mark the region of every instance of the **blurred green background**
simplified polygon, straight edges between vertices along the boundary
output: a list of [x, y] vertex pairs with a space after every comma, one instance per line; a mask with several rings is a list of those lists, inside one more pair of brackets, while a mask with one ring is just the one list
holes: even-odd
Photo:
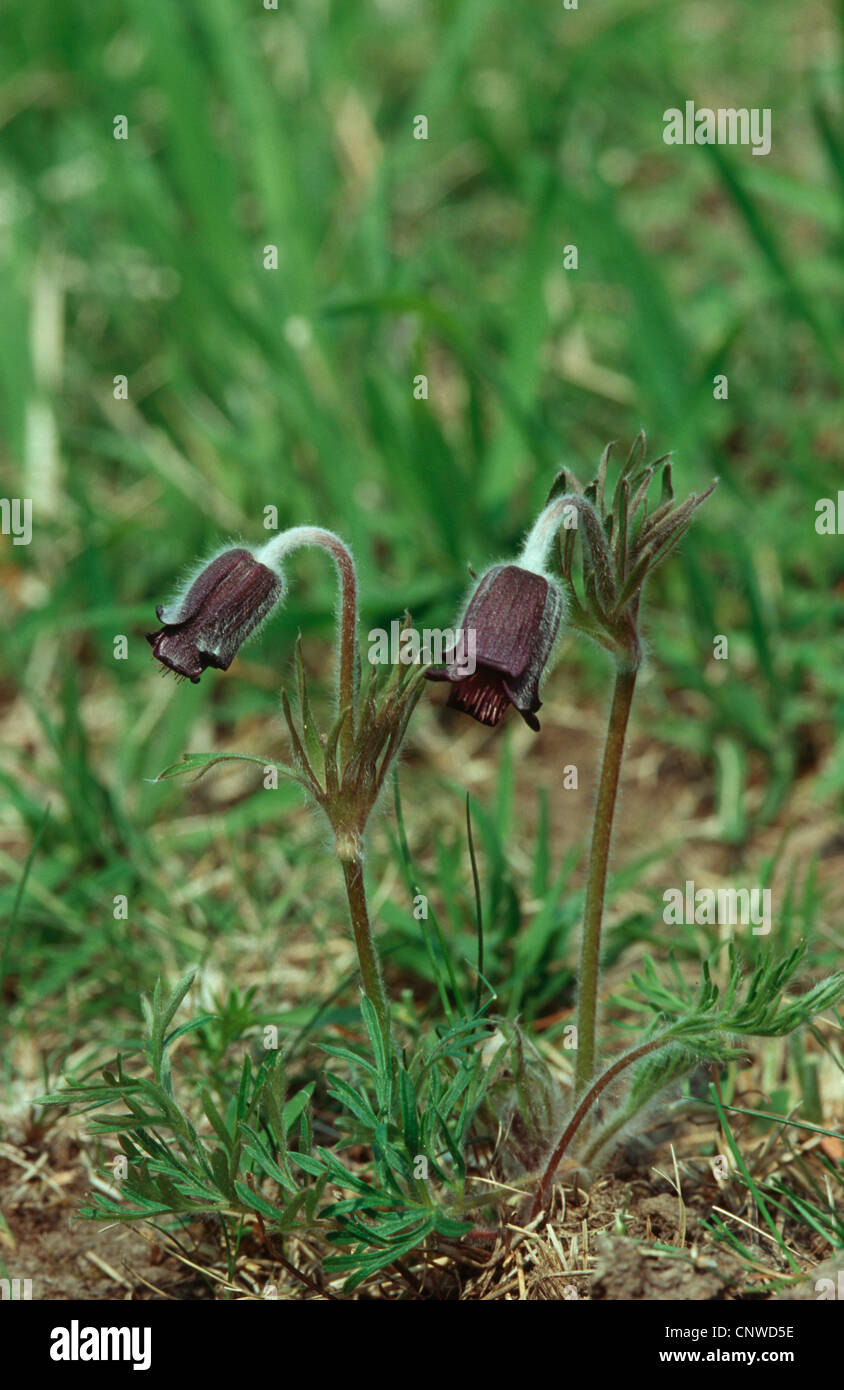
[[[739, 854], [757, 827], [785, 817], [800, 778], [812, 774], [812, 805], [829, 810], [843, 790], [842, 540], [815, 533], [815, 502], [841, 487], [842, 271], [841, 5], [772, 0], [671, 3], [456, 0], [280, 0], [276, 11], [255, 0], [109, 0], [67, 6], [20, 0], [0, 5], [0, 428], [3, 495], [34, 499], [32, 545], [0, 537], [2, 619], [0, 875], [6, 1003], [15, 1016], [61, 1020], [135, 1002], [139, 987], [205, 952], [212, 932], [275, 933], [297, 895], [314, 892], [305, 864], [322, 842], [291, 791], [272, 799], [153, 786], [147, 780], [183, 752], [235, 746], [266, 753], [280, 670], [300, 629], [317, 676], [327, 676], [334, 580], [319, 556], [299, 559], [289, 604], [227, 677], [180, 689], [158, 680], [142, 635], [186, 566], [226, 537], [262, 538], [265, 507], [277, 506], [279, 526], [319, 521], [350, 540], [362, 568], [364, 630], [411, 609], [420, 626], [450, 622], [467, 570], [511, 553], [561, 465], [588, 481], [605, 442], [647, 431], [652, 454], [673, 450], [678, 494], [722, 480], [677, 557], [651, 586], [651, 731], [698, 759], [713, 781], [720, 837]], [[701, 106], [771, 107], [773, 149], [665, 146], [662, 111], [689, 99]], [[600, 654], [572, 647], [567, 684], [601, 711], [606, 674]], [[129, 924], [111, 919], [112, 894], [131, 901]], [[42, 835], [22, 894], [21, 865], [40, 826]], [[711, 661], [714, 635], [729, 636], [730, 662]], [[114, 660], [114, 635], [129, 636], [129, 659]], [[728, 376], [728, 400], [713, 398], [715, 375]], [[126, 375], [128, 399], [115, 399], [114, 377]], [[579, 267], [566, 270], [563, 249], [574, 244]], [[128, 139], [114, 139], [116, 116], [128, 121]], [[266, 247], [278, 248], [278, 269], [265, 269]], [[428, 400], [413, 395], [417, 376], [427, 377]]]

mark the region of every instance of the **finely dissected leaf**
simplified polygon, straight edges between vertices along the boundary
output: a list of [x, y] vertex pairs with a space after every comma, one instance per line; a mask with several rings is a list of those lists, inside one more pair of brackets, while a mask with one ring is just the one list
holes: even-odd
[[211, 1123], [214, 1130], [225, 1146], [226, 1150], [230, 1153], [233, 1147], [234, 1137], [227, 1127], [208, 1092], [204, 1089], [201, 1094], [202, 1105], [206, 1115]]
[[179, 762], [169, 765], [151, 781], [159, 782], [181, 776], [195, 774], [193, 780], [197, 781], [216, 765], [228, 762], [238, 761], [254, 763], [262, 767], [273, 766], [288, 776], [296, 776], [291, 769], [271, 759], [244, 753], [209, 753], [195, 754], [185, 753]]
[[[573, 476], [562, 468], [557, 474], [550, 488], [545, 501], [546, 506], [559, 497], [565, 496], [568, 492], [581, 490], [576, 484]], [[607, 451], [613, 446], [608, 446]]]
[[583, 506], [579, 512], [579, 527], [584, 550], [585, 560], [589, 568], [589, 578], [594, 580], [594, 589], [600, 612], [607, 613], [612, 611], [616, 602], [616, 586], [611, 555], [602, 523], [591, 506]]
[[285, 1172], [266, 1150], [265, 1146], [255, 1132], [244, 1126], [241, 1131], [245, 1137], [243, 1143], [243, 1152], [251, 1157], [263, 1173], [278, 1183], [283, 1189], [292, 1194], [296, 1194], [299, 1189], [289, 1173]]
[[302, 777], [295, 776], [301, 782], [304, 778], [304, 785], [315, 795], [319, 796], [322, 791], [321, 785], [307, 758], [300, 735], [295, 723], [286, 690], [282, 690], [282, 709], [293, 746], [294, 756], [302, 772]]
[[328, 1171], [325, 1163], [308, 1155], [298, 1152], [291, 1152], [289, 1156], [292, 1163], [296, 1164], [305, 1172], [312, 1176], [319, 1178], [328, 1175]]
[[734, 1039], [743, 1036], [779, 1036], [795, 1030], [819, 1010], [830, 1007], [844, 996], [844, 972], [838, 973], [788, 1002], [783, 993], [802, 963], [807, 947], [802, 941], [783, 957], [770, 952], [751, 973], [743, 976], [735, 948], [730, 947], [730, 974], [723, 996], [714, 985], [707, 963], [696, 999], [684, 988], [674, 992], [660, 981], [648, 956], [642, 973], [632, 977], [637, 990], [659, 1017], [649, 1038], [615, 1060], [593, 1081], [567, 1123], [538, 1186], [532, 1213], [536, 1215], [547, 1195], [554, 1170], [570, 1150], [578, 1148], [578, 1135], [583, 1122], [610, 1082], [628, 1070], [629, 1082], [625, 1099], [616, 1105], [597, 1133], [591, 1132], [579, 1155], [583, 1164], [590, 1165], [614, 1135], [658, 1093], [701, 1060], [723, 1063], [742, 1054]]
[[240, 1181], [235, 1181], [234, 1188], [237, 1195], [248, 1209], [257, 1211], [273, 1220], [277, 1219], [279, 1215], [279, 1209], [274, 1206], [259, 1193]]
[[342, 731], [351, 713], [350, 706], [345, 706], [339, 713], [326, 738], [324, 753], [324, 763], [327, 795], [329, 800], [335, 800], [339, 794], [340, 782], [340, 771], [338, 763], [338, 746]]
[[413, 1083], [406, 1069], [402, 1068], [399, 1074], [399, 1091], [402, 1113], [402, 1125], [404, 1140], [411, 1154], [417, 1154], [419, 1146], [419, 1129], [415, 1090]]
[[644, 457], [646, 445], [646, 437], [644, 431], [641, 429], [631, 446], [629, 453], [622, 470], [622, 476], [628, 476], [635, 473], [639, 467]]
[[391, 1248], [390, 1252], [384, 1256], [376, 1257], [362, 1264], [357, 1274], [352, 1276], [344, 1282], [343, 1288], [345, 1292], [351, 1292], [372, 1275], [376, 1273], [382, 1268], [391, 1264], [418, 1246], [425, 1237], [421, 1233], [417, 1236], [413, 1236]]
[[359, 1055], [348, 1048], [323, 1043], [321, 1046], [323, 1051], [329, 1055], [348, 1062], [356, 1068], [365, 1071], [373, 1080], [377, 1078], [378, 1073], [376, 1067], [367, 1059]]
[[[647, 493], [654, 474], [654, 465], [650, 465], [635, 481], [638, 485], [629, 505], [629, 520], [632, 521], [636, 517], [640, 507], [644, 508], [645, 516], [647, 512]], [[625, 478], [624, 483], [625, 490], [633, 486]]]
[[181, 1037], [208, 1025], [216, 1020], [217, 1016], [213, 1014], [204, 1014], [181, 1025], [164, 1038], [164, 1047], [169, 1048]]
[[309, 1103], [316, 1083], [311, 1082], [302, 1088], [284, 1105], [283, 1118], [284, 1135], [286, 1135]]
[[362, 1013], [377, 1067], [376, 1090], [379, 1104], [385, 1111], [389, 1109], [392, 1092], [392, 1060], [388, 1054], [386, 1042], [373, 1005], [365, 995], [361, 995], [360, 1002]]
[[628, 522], [630, 513], [629, 496], [629, 486], [627, 478], [622, 478], [619, 483], [621, 488], [617, 513], [615, 551], [617, 576], [619, 584], [623, 582], [628, 570]]
[[605, 489], [608, 464], [615, 441], [607, 443], [603, 451], [599, 462], [597, 478], [596, 498], [599, 514], [603, 514], [605, 509]]
[[317, 781], [321, 781], [324, 772], [323, 757], [323, 750], [320, 742], [319, 733], [314, 720], [310, 705], [302, 656], [301, 636], [297, 639], [295, 654], [300, 706], [300, 714], [304, 741], [311, 767]]
[[230, 1201], [234, 1202], [236, 1197], [236, 1190], [230, 1175], [228, 1160], [225, 1151], [216, 1148], [211, 1154], [211, 1166], [218, 1186], [222, 1192], [226, 1194]]
[[341, 1078], [332, 1076], [329, 1080], [329, 1093], [345, 1103], [347, 1107], [365, 1126], [374, 1128], [377, 1124], [377, 1117], [365, 1097], [356, 1092], [352, 1086]]

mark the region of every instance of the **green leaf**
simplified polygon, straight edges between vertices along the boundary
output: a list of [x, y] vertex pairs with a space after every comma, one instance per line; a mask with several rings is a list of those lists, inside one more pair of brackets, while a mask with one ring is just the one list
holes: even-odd
[[259, 1138], [252, 1130], [242, 1126], [242, 1131], [245, 1136], [243, 1143], [243, 1151], [250, 1156], [263, 1173], [271, 1178], [282, 1188], [292, 1194], [297, 1194], [299, 1190], [296, 1184], [288, 1174], [280, 1167], [266, 1150]]
[[311, 1099], [316, 1082], [310, 1082], [293, 1096], [284, 1106], [283, 1115], [283, 1122], [285, 1135], [292, 1127]]
[[230, 1154], [234, 1141], [234, 1137], [228, 1129], [213, 1100], [207, 1090], [203, 1089], [200, 1094], [203, 1109], [215, 1132]]
[[323, 749], [320, 742], [319, 733], [312, 712], [309, 700], [307, 684], [302, 657], [302, 647], [301, 636], [298, 636], [295, 649], [295, 657], [299, 694], [300, 715], [305, 747], [310, 761], [311, 768], [318, 780], [323, 780], [320, 774], [324, 774]]
[[279, 1209], [266, 1200], [262, 1195], [248, 1187], [245, 1183], [238, 1180], [234, 1182], [234, 1188], [237, 1195], [244, 1204], [250, 1209], [255, 1210], [275, 1221], [280, 1215]]
[[413, 1155], [419, 1152], [419, 1129], [416, 1100], [414, 1085], [410, 1076], [406, 1069], [402, 1068], [399, 1074], [399, 1092], [402, 1114], [404, 1140], [409, 1153]]
[[358, 1095], [350, 1084], [341, 1078], [331, 1076], [329, 1080], [329, 1093], [345, 1104], [348, 1109], [368, 1128], [374, 1129], [378, 1122], [375, 1114], [365, 1097]]
[[161, 1013], [157, 1023], [162, 1038], [168, 1026], [188, 992], [193, 982], [196, 972], [191, 970], [176, 985]]
[[173, 779], [180, 776], [195, 774], [192, 780], [197, 781], [215, 765], [233, 761], [246, 761], [262, 766], [273, 766], [289, 776], [297, 776], [291, 770], [273, 760], [243, 753], [209, 753], [193, 754], [187, 753], [182, 755], [181, 761], [168, 766], [153, 779], [147, 779], [154, 783]]
[[327, 1176], [327, 1172], [325, 1163], [310, 1156], [297, 1152], [291, 1151], [289, 1155], [290, 1161], [298, 1166], [305, 1172], [311, 1176], [319, 1178]]

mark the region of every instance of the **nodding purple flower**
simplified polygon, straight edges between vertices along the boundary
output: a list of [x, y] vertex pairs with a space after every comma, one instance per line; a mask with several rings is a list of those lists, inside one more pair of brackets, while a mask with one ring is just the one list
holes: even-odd
[[482, 577], [465, 611], [460, 628], [475, 631], [475, 670], [470, 674], [446, 654], [446, 666], [427, 671], [428, 679], [449, 681], [452, 685], [447, 705], [462, 710], [485, 725], [496, 726], [511, 703], [533, 731], [540, 731], [536, 713], [541, 707], [538, 691], [541, 677], [557, 637], [562, 611], [562, 598], [558, 586], [541, 574], [516, 564], [494, 566]]
[[243, 547], [224, 551], [204, 567], [181, 598], [167, 608], [158, 604], [156, 613], [163, 626], [157, 633], [146, 634], [156, 659], [179, 676], [197, 683], [206, 667], [227, 670], [239, 648], [277, 603], [283, 592], [282, 579]]

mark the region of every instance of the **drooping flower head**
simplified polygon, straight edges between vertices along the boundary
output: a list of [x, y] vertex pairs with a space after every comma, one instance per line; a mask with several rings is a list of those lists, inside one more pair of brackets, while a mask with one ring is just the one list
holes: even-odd
[[533, 731], [540, 730], [536, 714], [541, 707], [538, 685], [558, 634], [563, 604], [558, 586], [543, 574], [516, 564], [496, 565], [482, 577], [467, 606], [460, 627], [475, 634], [475, 670], [468, 675], [464, 666], [447, 658], [445, 666], [427, 671], [428, 679], [452, 682], [448, 705], [462, 710], [483, 724], [495, 727], [499, 722], [511, 703]]
[[156, 614], [163, 625], [159, 631], [146, 635], [156, 659], [178, 675], [197, 683], [206, 667], [227, 670], [239, 649], [282, 597], [283, 585], [281, 578], [243, 547], [236, 547], [223, 552], [203, 568], [180, 599], [168, 607], [157, 605]]

